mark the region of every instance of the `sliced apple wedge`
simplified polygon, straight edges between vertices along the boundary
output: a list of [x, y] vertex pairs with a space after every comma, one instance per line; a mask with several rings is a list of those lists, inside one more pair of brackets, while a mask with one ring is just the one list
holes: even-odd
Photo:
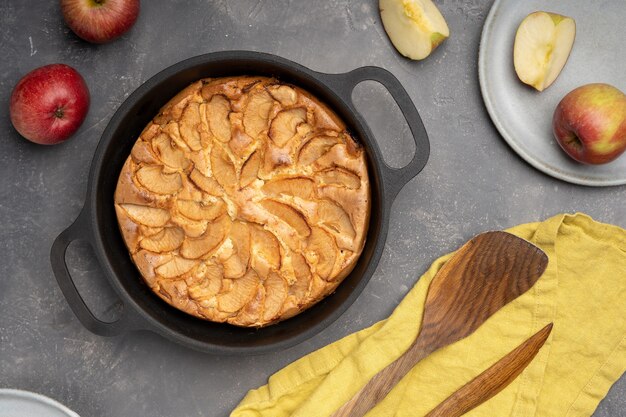
[[574, 42], [576, 29], [575, 22], [572, 18], [552, 13], [539, 11], [530, 14], [522, 21], [517, 31], [514, 44], [514, 66], [519, 79], [524, 83], [534, 87], [537, 91], [542, 91], [553, 83], [565, 65], [571, 51]]
[[431, 0], [380, 0], [379, 5], [382, 20], [385, 30], [394, 46], [402, 55], [414, 60], [420, 60], [426, 58], [440, 44], [449, 37], [449, 29], [445, 20], [438, 8]]

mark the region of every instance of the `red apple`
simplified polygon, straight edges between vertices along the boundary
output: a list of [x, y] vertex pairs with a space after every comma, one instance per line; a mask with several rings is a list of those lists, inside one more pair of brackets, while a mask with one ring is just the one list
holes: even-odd
[[61, 7], [64, 18], [67, 24], [77, 36], [89, 42], [96, 43], [103, 43], [108, 42], [120, 36], [131, 28], [134, 24], [138, 16], [140, 8], [140, 0], [60, 0]]
[[88, 111], [90, 102], [89, 90], [82, 76], [72, 67], [62, 64], [52, 64], [35, 69], [24, 76], [14, 88], [10, 100], [10, 115], [11, 121], [16, 130], [25, 138], [35, 143], [49, 145], [64, 141], [75, 132], [82, 124]]
[[570, 156], [581, 163], [592, 164], [602, 164], [614, 160], [626, 150], [626, 96], [619, 90], [611, 85], [598, 83], [585, 85], [575, 89], [566, 95], [558, 105], [554, 113], [552, 122], [554, 135], [561, 148]]

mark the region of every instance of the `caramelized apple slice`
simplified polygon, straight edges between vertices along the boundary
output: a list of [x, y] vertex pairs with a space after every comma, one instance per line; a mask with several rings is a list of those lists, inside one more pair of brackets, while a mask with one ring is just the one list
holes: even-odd
[[162, 166], [150, 165], [146, 165], [137, 170], [136, 175], [137, 180], [143, 187], [152, 192], [157, 194], [166, 195], [174, 194], [182, 188], [182, 181], [180, 173], [164, 174], [162, 170]]
[[274, 235], [266, 230], [259, 226], [254, 226], [251, 231], [252, 243], [252, 267], [263, 277], [267, 277], [270, 271], [279, 269], [281, 264], [280, 251], [280, 246], [278, 241]]
[[170, 220], [170, 215], [168, 211], [162, 209], [134, 204], [120, 204], [119, 206], [123, 208], [133, 222], [151, 227], [162, 227]]
[[296, 196], [306, 200], [311, 199], [314, 195], [314, 182], [310, 179], [302, 177], [296, 177], [294, 178], [286, 178], [269, 181], [263, 185], [263, 191], [274, 196], [279, 196], [283, 194]]
[[321, 229], [313, 226], [309, 237], [306, 255], [308, 259], [312, 260], [317, 274], [324, 279], [327, 279], [330, 275], [333, 269], [335, 263], [337, 247], [333, 238], [328, 233]]
[[210, 130], [217, 139], [222, 142], [228, 142], [231, 138], [231, 126], [229, 118], [229, 114], [231, 110], [230, 103], [226, 97], [219, 95], [214, 95], [207, 104], [207, 117]]
[[159, 275], [164, 278], [172, 278], [180, 276], [190, 271], [193, 267], [197, 265], [197, 261], [182, 258], [175, 256], [169, 261], [161, 265], [154, 270]]
[[160, 232], [153, 235], [148, 238], [144, 238], [140, 243], [140, 247], [147, 250], [158, 253], [173, 251], [181, 245], [184, 239], [184, 234], [183, 230], [177, 227], [166, 227]]
[[183, 229], [186, 236], [192, 238], [196, 238], [201, 236], [205, 233], [208, 226], [208, 221], [188, 221], [182, 217], [178, 217], [180, 218], [176, 218], [175, 222]]
[[273, 120], [270, 128], [269, 135], [272, 140], [277, 146], [282, 147], [296, 134], [297, 128], [300, 124], [306, 122], [307, 113], [305, 108], [299, 107], [280, 111]]
[[295, 297], [297, 300], [302, 301], [307, 296], [311, 277], [311, 273], [310, 268], [305, 259], [301, 254], [293, 252], [291, 255], [291, 260], [296, 280], [289, 288], [289, 294]]
[[200, 117], [199, 104], [191, 101], [184, 110], [179, 125], [180, 133], [183, 140], [184, 140], [191, 150], [196, 151], [202, 149], [200, 133], [201, 118]]
[[284, 106], [289, 106], [294, 105], [297, 101], [298, 96], [296, 91], [292, 88], [288, 86], [284, 85], [274, 86], [270, 87], [269, 91], [273, 98], [278, 101]]
[[219, 196], [223, 195], [223, 190], [219, 184], [214, 178], [205, 176], [198, 170], [194, 168], [190, 174], [189, 178], [198, 188], [207, 193], [213, 196]]
[[244, 110], [243, 123], [245, 129], [248, 134], [254, 138], [267, 129], [269, 116], [271, 110], [274, 102], [270, 94], [265, 89], [251, 94], [248, 104]]
[[182, 150], [172, 144], [172, 141], [168, 135], [162, 133], [153, 139], [153, 148], [155, 148], [157, 155], [164, 164], [173, 169], [178, 169], [185, 170], [189, 165], [189, 161]]
[[179, 212], [186, 217], [193, 220], [206, 220], [211, 221], [215, 219], [226, 212], [226, 207], [224, 202], [220, 200], [214, 203], [205, 204], [205, 203], [192, 200], [177, 199], [176, 205]]
[[241, 128], [237, 126], [233, 130], [232, 139], [228, 143], [229, 146], [233, 153], [238, 156], [241, 157], [245, 156], [249, 147], [251, 146], [254, 141], [252, 137], [245, 133]]
[[190, 152], [191, 150], [184, 140], [182, 138], [180, 132], [179, 125], [174, 121], [169, 121], [161, 130], [168, 135], [171, 140], [175, 143], [178, 148]]
[[298, 159], [298, 163], [301, 165], [308, 165], [312, 163], [329, 151], [331, 147], [338, 143], [338, 139], [330, 136], [320, 136], [312, 139], [305, 144], [300, 151]]
[[224, 272], [224, 277], [230, 279], [234, 278], [238, 278], [242, 276], [246, 273], [247, 269], [246, 265], [245, 265], [237, 254], [234, 254], [223, 262]]
[[225, 151], [221, 147], [216, 145], [212, 148], [211, 155], [211, 165], [213, 177], [218, 181], [218, 183], [224, 187], [233, 187], [237, 182], [236, 174], [234, 165]]
[[137, 140], [131, 151], [131, 156], [134, 162], [138, 163], [142, 162], [146, 164], [159, 164], [152, 150], [151, 144], [143, 140]]
[[223, 215], [213, 223], [209, 224], [204, 234], [196, 239], [188, 239], [184, 241], [180, 249], [180, 254], [184, 257], [190, 259], [196, 259], [202, 257], [207, 254], [216, 249], [222, 244], [229, 232], [230, 226], [230, 219], [227, 215]]
[[361, 181], [359, 176], [351, 172], [341, 168], [335, 167], [336, 168], [328, 169], [320, 172], [315, 176], [325, 185], [330, 185], [341, 186], [350, 189], [356, 189], [360, 188]]
[[285, 204], [280, 203], [273, 200], [263, 200], [260, 205], [273, 215], [290, 225], [301, 237], [306, 237], [310, 235], [310, 229], [303, 215], [295, 209]]
[[287, 295], [287, 284], [281, 276], [274, 272], [272, 272], [263, 283], [265, 288], [265, 298], [263, 315], [263, 319], [265, 322], [269, 322], [276, 318], [279, 312], [282, 310], [283, 304]]
[[326, 200], [321, 200], [318, 204], [317, 214], [321, 223], [339, 234], [346, 235], [351, 238], [355, 237], [356, 233], [349, 216], [343, 208], [333, 202]]
[[198, 283], [196, 284], [189, 285], [188, 292], [193, 299], [200, 301], [209, 299], [214, 296], [220, 291], [222, 284], [222, 280], [223, 274], [222, 270], [218, 265], [202, 263], [196, 270], [193, 275], [193, 280]]
[[238, 311], [244, 307], [252, 298], [256, 292], [259, 283], [259, 279], [257, 275], [254, 271], [250, 270], [243, 277], [233, 280], [232, 285], [229, 291], [223, 294], [219, 294], [217, 297], [218, 307], [219, 310], [226, 313], [233, 313]]
[[251, 299], [239, 312], [236, 317], [236, 324], [244, 326], [253, 326], [264, 325], [260, 319], [262, 314], [265, 296], [265, 289], [263, 285], [258, 285], [254, 295]]
[[237, 221], [233, 223], [230, 232], [231, 240], [236, 251], [239, 257], [243, 264], [247, 266], [249, 262], [250, 254], [250, 249], [251, 239], [250, 232], [248, 226], [244, 223]]
[[261, 154], [259, 150], [257, 150], [249, 157], [242, 167], [240, 179], [240, 183], [241, 187], [245, 187], [249, 185], [257, 179], [260, 165], [261, 161]]

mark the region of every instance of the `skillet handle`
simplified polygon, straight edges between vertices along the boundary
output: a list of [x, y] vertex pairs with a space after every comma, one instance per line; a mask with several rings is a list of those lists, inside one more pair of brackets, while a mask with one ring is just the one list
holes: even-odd
[[89, 330], [97, 335], [106, 336], [114, 336], [134, 329], [125, 305], [121, 316], [117, 321], [111, 322], [106, 322], [97, 318], [91, 311], [80, 294], [68, 270], [65, 257], [67, 249], [70, 243], [76, 240], [86, 240], [91, 246], [92, 242], [87, 238], [90, 234], [89, 227], [89, 215], [88, 210], [84, 208], [74, 223], [57, 236], [51, 248], [50, 258], [53, 271], [59, 286], [69, 305], [72, 310], [81, 323]]
[[405, 166], [401, 168], [392, 168], [383, 161], [383, 172], [384, 190], [392, 200], [404, 186], [413, 178], [418, 175], [425, 166], [429, 158], [430, 148], [428, 136], [422, 121], [416, 108], [410, 97], [398, 79], [390, 72], [382, 68], [370, 66], [365, 66], [343, 74], [325, 74], [336, 91], [349, 105], [357, 115], [352, 98], [352, 93], [355, 87], [363, 81], [372, 80], [381, 83], [389, 92], [398, 105], [411, 131], [416, 146], [415, 153], [411, 161]]

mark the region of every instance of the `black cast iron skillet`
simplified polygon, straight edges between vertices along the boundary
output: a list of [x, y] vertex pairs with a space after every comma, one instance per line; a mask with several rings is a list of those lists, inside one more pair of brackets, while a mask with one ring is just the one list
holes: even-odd
[[[74, 313], [85, 327], [96, 334], [110, 336], [137, 330], [153, 331], [189, 347], [210, 353], [229, 354], [255, 354], [278, 350], [294, 345], [318, 333], [341, 315], [360, 294], [374, 272], [382, 254], [388, 230], [389, 215], [393, 200], [402, 187], [422, 170], [429, 156], [429, 142], [422, 122], [412, 101], [398, 80], [388, 71], [375, 67], [363, 67], [344, 74], [327, 74], [316, 72], [283, 58], [263, 53], [240, 51], [230, 51], [202, 55], [180, 62], [155, 75], [130, 95], [113, 116], [102, 136], [92, 162], [85, 205], [75, 222], [58, 236], [51, 249], [52, 268], [61, 289]], [[191, 83], [203, 77], [254, 75], [272, 76], [307, 90], [331, 107], [344, 121], [366, 150], [371, 186], [371, 218], [365, 247], [354, 269], [333, 294], [299, 315], [274, 325], [259, 329], [249, 329], [204, 321], [175, 309], [160, 299], [145, 285], [131, 259], [119, 231], [113, 201], [114, 192], [120, 171], [142, 129], [175, 94]], [[392, 168], [385, 164], [380, 150], [369, 128], [352, 103], [351, 95], [355, 86], [364, 80], [374, 80], [383, 84], [397, 103], [408, 123], [416, 144], [416, 152], [410, 163], [401, 169]], [[73, 240], [85, 240], [91, 245], [108, 280], [124, 304], [122, 316], [116, 322], [103, 322], [93, 315], [76, 288], [67, 268], [65, 257], [67, 247]]]

